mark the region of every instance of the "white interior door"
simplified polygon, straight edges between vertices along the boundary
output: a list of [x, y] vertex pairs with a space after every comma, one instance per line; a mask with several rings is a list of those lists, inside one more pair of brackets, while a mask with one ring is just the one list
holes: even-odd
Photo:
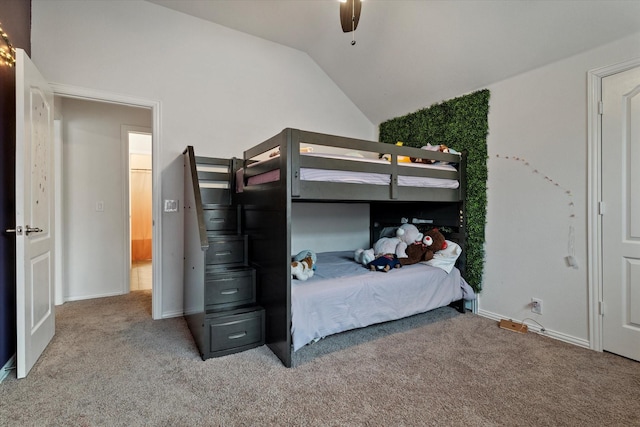
[[630, 358], [640, 361], [640, 67], [606, 77], [602, 81], [603, 112], [602, 117], [602, 194], [605, 210], [602, 219], [603, 283], [603, 299], [605, 306], [603, 321], [603, 349]]
[[53, 137], [53, 92], [24, 51], [19, 48], [16, 59], [16, 252], [17, 368], [17, 377], [22, 378], [27, 375], [54, 335], [55, 328], [54, 281], [54, 226]]

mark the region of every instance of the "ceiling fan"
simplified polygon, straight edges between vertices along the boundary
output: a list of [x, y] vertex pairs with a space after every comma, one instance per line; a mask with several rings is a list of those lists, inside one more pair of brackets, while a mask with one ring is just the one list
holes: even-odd
[[[340, 19], [343, 32], [347, 33], [350, 32], [355, 32], [360, 18], [362, 3], [363, 0], [340, 0]], [[353, 45], [357, 44], [355, 43], [355, 34], [351, 44]]]

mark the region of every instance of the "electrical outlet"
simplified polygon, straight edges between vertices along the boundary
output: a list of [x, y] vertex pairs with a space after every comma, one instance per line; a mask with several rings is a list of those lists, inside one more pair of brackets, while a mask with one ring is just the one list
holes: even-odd
[[538, 314], [542, 314], [543, 312], [543, 301], [540, 299], [536, 298], [532, 298], [531, 301], [531, 311], [534, 313]]

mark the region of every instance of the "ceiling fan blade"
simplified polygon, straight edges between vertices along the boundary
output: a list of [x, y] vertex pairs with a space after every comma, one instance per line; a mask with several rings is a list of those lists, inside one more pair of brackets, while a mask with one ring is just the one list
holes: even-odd
[[347, 33], [356, 30], [359, 20], [362, 6], [361, 0], [348, 0], [345, 2], [340, 2], [340, 19], [343, 32]]

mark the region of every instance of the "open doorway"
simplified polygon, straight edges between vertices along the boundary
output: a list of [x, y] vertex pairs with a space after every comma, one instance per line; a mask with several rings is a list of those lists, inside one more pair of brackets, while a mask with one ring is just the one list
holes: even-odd
[[[90, 101], [97, 105], [111, 104], [123, 107], [134, 107], [133, 113], [147, 110], [150, 114], [150, 118], [143, 123], [138, 123], [131, 120], [133, 116], [129, 114], [126, 119], [120, 122], [152, 129], [153, 189], [153, 251], [154, 257], [153, 261], [152, 314], [153, 319], [160, 319], [165, 316], [163, 309], [162, 262], [162, 248], [161, 181], [161, 170], [158, 166], [161, 140], [160, 115], [161, 106], [159, 101], [151, 100], [60, 84], [51, 83], [54, 93], [62, 99], [72, 99]], [[83, 298], [68, 298], [68, 276], [56, 282], [56, 295], [63, 295], [63, 301]], [[128, 268], [130, 260], [128, 240], [126, 244], [120, 247], [120, 253], [126, 252], [126, 265], [120, 270], [126, 273], [126, 292], [129, 292], [129, 275]], [[61, 143], [57, 149], [60, 153], [60, 167], [56, 169], [55, 183], [62, 183], [62, 157], [63, 148]], [[110, 248], [105, 248], [103, 242], [97, 239], [94, 232], [91, 230], [90, 236], [95, 246], [111, 252]], [[60, 270], [64, 275], [68, 253], [63, 249], [58, 253], [62, 253]], [[97, 164], [103, 164], [102, 159], [98, 156], [94, 156], [94, 160], [88, 164], [89, 168]], [[87, 275], [87, 279], [98, 277], [102, 279], [103, 275], [96, 275], [94, 268], [91, 274]], [[74, 269], [83, 266], [83, 261], [76, 260], [73, 265]], [[62, 203], [59, 203], [60, 210], [55, 213], [62, 219]], [[62, 226], [59, 230], [65, 235], [63, 245], [67, 240], [67, 234]], [[128, 225], [128, 206], [123, 216]], [[125, 177], [128, 170], [123, 170], [120, 175]], [[128, 153], [128, 149], [123, 155], [126, 160]], [[60, 195], [64, 190], [60, 188]], [[75, 205], [70, 206], [75, 209]], [[121, 249], [126, 246], [126, 250]]]
[[127, 126], [123, 126], [123, 133], [129, 148], [129, 227], [131, 262], [130, 267], [130, 290], [132, 291], [152, 289], [152, 239], [153, 227], [152, 204], [152, 141], [151, 128], [145, 131]]
[[92, 100], [61, 96], [58, 102], [62, 128], [61, 204], [61, 215], [64, 238], [62, 244], [62, 293], [64, 301], [69, 301], [119, 295], [130, 292], [131, 243], [129, 225], [129, 138], [123, 138], [124, 129], [150, 134], [153, 123], [152, 109]]

